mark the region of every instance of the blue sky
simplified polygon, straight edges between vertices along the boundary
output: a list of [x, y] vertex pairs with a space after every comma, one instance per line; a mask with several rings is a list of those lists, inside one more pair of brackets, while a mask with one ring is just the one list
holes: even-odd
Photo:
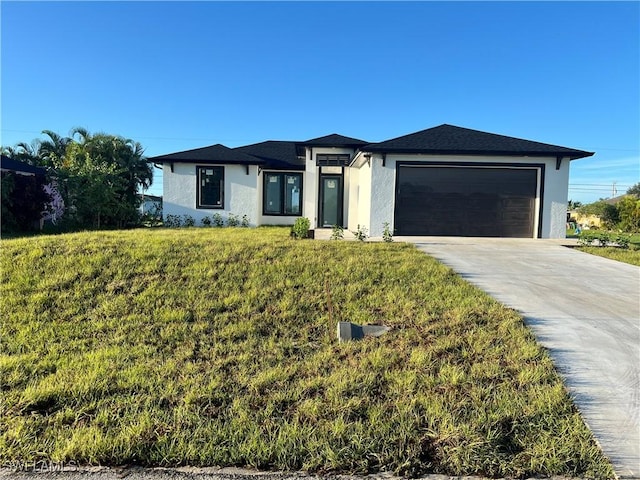
[[[232, 147], [270, 139], [303, 140], [335, 132], [371, 141], [380, 141], [445, 123], [596, 152], [593, 157], [572, 162], [569, 199], [588, 202], [612, 195], [614, 181], [620, 194], [640, 179], [640, 3], [636, 2], [312, 2], [177, 2], [1, 2], [1, 143], [6, 146], [37, 138], [45, 128], [65, 135], [75, 126], [121, 135], [141, 142], [148, 157], [218, 143]], [[162, 194], [160, 171], [150, 193]]]

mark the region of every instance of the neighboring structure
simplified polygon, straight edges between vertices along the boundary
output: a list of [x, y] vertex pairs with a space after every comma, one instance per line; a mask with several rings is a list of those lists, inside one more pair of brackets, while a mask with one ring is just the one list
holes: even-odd
[[[599, 214], [586, 214], [580, 213], [579, 209], [569, 210], [567, 215], [568, 219], [568, 222], [573, 222], [581, 226], [585, 229], [594, 228], [599, 228], [603, 227], [603, 221]], [[600, 200], [605, 204], [615, 206], [627, 197], [634, 196], [631, 194], [624, 194], [618, 196]], [[599, 201], [595, 203], [601, 202]]]
[[154, 195], [146, 194], [140, 194], [140, 215], [146, 215], [156, 218], [154, 217], [162, 218], [162, 197]]
[[29, 176], [40, 176], [44, 177], [46, 175], [46, 171], [43, 167], [34, 166], [18, 160], [16, 160], [4, 155], [0, 155], [0, 171], [5, 172], [11, 172], [18, 175]]
[[564, 238], [570, 161], [589, 156], [594, 153], [446, 125], [436, 127], [375, 144], [336, 134], [301, 142], [285, 141], [269, 141], [231, 149], [220, 144], [156, 157], [149, 160], [163, 167], [163, 215], [191, 215], [197, 220], [218, 211], [224, 218], [231, 214], [248, 217], [251, 225], [291, 224], [300, 216], [309, 217], [312, 228], [327, 228], [337, 224], [354, 231], [358, 225], [367, 227], [372, 237], [380, 237], [387, 222], [396, 235], [427, 235], [556, 238]]
[[36, 166], [2, 155], [0, 159], [0, 170], [3, 188], [2, 197], [6, 204], [2, 204], [2, 230], [18, 229], [16, 230], [41, 229], [46, 222], [55, 224], [64, 212], [64, 202], [58, 190], [55, 178], [47, 184], [46, 169]]

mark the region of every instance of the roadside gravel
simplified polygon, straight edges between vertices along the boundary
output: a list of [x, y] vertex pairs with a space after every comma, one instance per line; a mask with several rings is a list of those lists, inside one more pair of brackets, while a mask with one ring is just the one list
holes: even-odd
[[[123, 479], [132, 480], [401, 480], [401, 477], [385, 473], [364, 476], [346, 475], [315, 475], [302, 472], [266, 472], [237, 468], [217, 468], [213, 467], [201, 468], [188, 467], [172, 468], [154, 468], [132, 467], [119, 468], [99, 467], [58, 467], [54, 465], [37, 465], [33, 466], [23, 465], [20, 470], [8, 468], [0, 468], [0, 480], [43, 480], [47, 479], [68, 480], [119, 480]], [[418, 477], [425, 480], [481, 480], [482, 477], [463, 476], [457, 477], [436, 474]], [[569, 479], [565, 477], [536, 477], [536, 480], [547, 478], [551, 480], [581, 480], [575, 478]]]

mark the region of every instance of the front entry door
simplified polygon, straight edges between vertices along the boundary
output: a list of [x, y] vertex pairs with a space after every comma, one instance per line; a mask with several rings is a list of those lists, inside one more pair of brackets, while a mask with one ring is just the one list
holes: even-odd
[[343, 212], [342, 211], [343, 195], [342, 190], [343, 188], [342, 175], [320, 175], [320, 210], [319, 214], [321, 227], [331, 227], [335, 225], [342, 225]]

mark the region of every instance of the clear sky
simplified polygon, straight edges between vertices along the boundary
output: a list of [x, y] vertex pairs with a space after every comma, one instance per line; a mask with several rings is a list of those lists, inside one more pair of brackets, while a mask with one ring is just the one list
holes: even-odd
[[[640, 178], [640, 2], [281, 2], [67, 2], [1, 2], [1, 143], [6, 146], [37, 138], [45, 128], [66, 136], [75, 125], [140, 141], [149, 157], [219, 143], [232, 147], [267, 140], [303, 140], [336, 132], [374, 142], [436, 126], [444, 123], [596, 152], [593, 157], [572, 162], [569, 199], [588, 202], [612, 195], [614, 181], [619, 195]], [[161, 171], [149, 193], [162, 194]]]

